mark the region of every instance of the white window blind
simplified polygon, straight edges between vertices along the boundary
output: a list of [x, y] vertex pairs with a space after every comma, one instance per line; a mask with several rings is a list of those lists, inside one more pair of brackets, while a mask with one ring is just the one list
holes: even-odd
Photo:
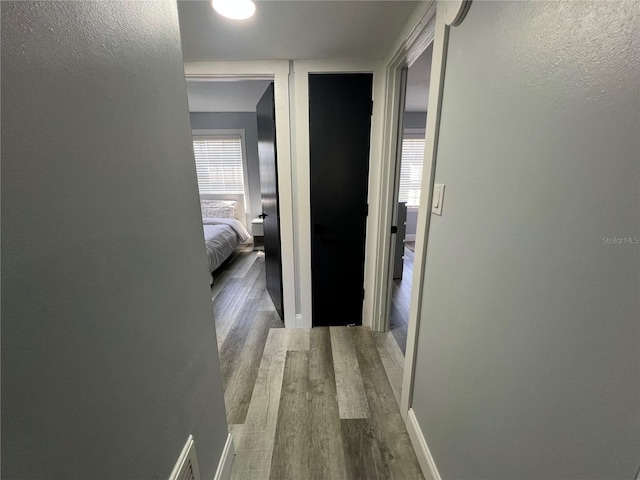
[[420, 193], [422, 181], [422, 175], [424, 158], [425, 142], [425, 138], [404, 138], [402, 146], [400, 183], [399, 194], [399, 202], [406, 202], [408, 206], [418, 206], [420, 199]]
[[244, 190], [242, 142], [239, 135], [235, 136], [216, 136], [194, 137], [193, 143], [199, 190], [201, 194], [243, 194]]

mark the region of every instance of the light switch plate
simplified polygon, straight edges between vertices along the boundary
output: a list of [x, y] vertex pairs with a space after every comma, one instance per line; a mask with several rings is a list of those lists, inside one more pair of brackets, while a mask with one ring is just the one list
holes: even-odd
[[445, 184], [434, 184], [433, 196], [432, 207], [432, 213], [441, 216], [442, 214], [442, 209], [444, 197]]

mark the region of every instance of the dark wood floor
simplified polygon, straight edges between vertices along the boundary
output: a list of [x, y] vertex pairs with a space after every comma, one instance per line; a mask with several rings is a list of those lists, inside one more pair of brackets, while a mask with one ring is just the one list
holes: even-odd
[[404, 249], [404, 260], [403, 275], [401, 280], [394, 280], [390, 313], [390, 325], [391, 331], [403, 355], [406, 351], [407, 334], [411, 292], [413, 270], [414, 252], [408, 248]]
[[237, 479], [414, 479], [423, 478], [398, 408], [402, 376], [403, 357], [392, 333], [373, 333], [366, 327], [340, 327], [305, 329], [284, 329], [265, 290], [264, 281], [264, 257], [262, 252], [243, 251], [217, 277], [212, 288], [213, 304], [223, 376], [228, 421], [236, 449], [232, 478]]

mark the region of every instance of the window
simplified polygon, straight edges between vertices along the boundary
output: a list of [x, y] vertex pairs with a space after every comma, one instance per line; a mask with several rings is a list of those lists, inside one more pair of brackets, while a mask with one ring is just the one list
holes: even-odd
[[406, 202], [408, 206], [417, 206], [419, 205], [424, 157], [425, 143], [425, 138], [420, 138], [404, 137], [402, 145], [400, 182], [399, 195], [399, 202]]
[[198, 181], [198, 185], [200, 194], [244, 194], [243, 144], [241, 135], [194, 135], [193, 144]]

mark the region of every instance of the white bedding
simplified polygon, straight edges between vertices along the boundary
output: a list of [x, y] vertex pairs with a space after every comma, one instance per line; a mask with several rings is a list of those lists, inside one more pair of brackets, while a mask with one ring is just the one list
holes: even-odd
[[228, 218], [203, 218], [203, 227], [210, 272], [212, 273], [216, 269], [230, 256], [238, 245], [245, 242], [250, 239], [250, 235], [239, 220]]

